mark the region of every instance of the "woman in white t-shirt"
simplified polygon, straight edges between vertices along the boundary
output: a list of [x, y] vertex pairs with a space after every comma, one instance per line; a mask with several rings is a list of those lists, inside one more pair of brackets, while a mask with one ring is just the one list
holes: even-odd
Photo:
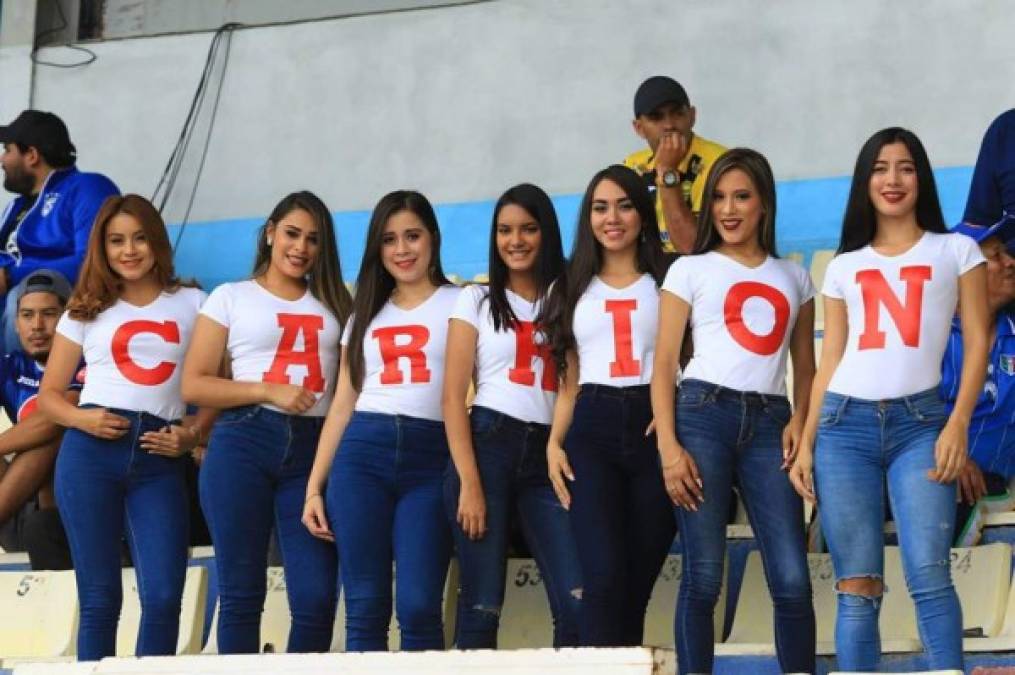
[[[272, 529], [276, 531], [283, 559], [292, 623], [286, 652], [325, 652], [331, 646], [336, 600], [337, 562], [333, 548], [308, 535], [300, 522], [303, 498], [324, 416], [332, 396], [339, 356], [338, 340], [352, 302], [342, 280], [333, 223], [326, 205], [311, 192], [301, 191], [282, 198], [259, 231], [252, 279], [216, 287], [201, 310], [183, 372], [183, 392], [189, 402], [223, 409], [213, 428], [199, 478], [200, 498], [215, 549], [220, 608], [217, 629], [217, 645], [219, 653], [256, 653], [260, 650], [259, 629], [266, 588], [267, 553]], [[226, 361], [228, 376], [223, 376], [222, 362]]]
[[444, 277], [440, 262], [440, 233], [434, 211], [422, 193], [397, 190], [384, 196], [373, 209], [358, 277], [353, 314], [342, 336], [342, 355], [336, 395], [328, 411], [307, 489], [302, 520], [314, 537], [337, 543], [346, 616], [346, 650], [351, 651], [386, 651], [391, 612], [392, 564], [396, 567], [396, 611], [403, 650], [428, 650], [444, 648], [442, 614], [443, 592], [451, 550], [451, 533], [442, 505], [443, 477], [449, 458], [441, 407], [447, 327], [459, 290]]
[[[883, 586], [883, 533], [885, 485], [896, 522], [906, 582], [916, 607], [920, 635], [932, 670], [962, 669], [962, 617], [948, 568], [956, 499], [956, 480], [966, 460], [968, 423], [985, 375], [988, 333], [984, 258], [972, 238], [946, 232], [929, 161], [921, 143], [911, 131], [890, 127], [873, 135], [859, 152], [844, 220], [838, 253], [827, 268], [824, 284], [824, 339], [806, 424], [791, 478], [800, 494], [810, 500], [819, 499], [822, 527], [833, 561], [838, 593], [836, 644], [840, 670], [876, 670], [880, 652], [878, 617]], [[948, 416], [938, 392], [941, 362], [958, 300], [964, 347], [961, 381], [953, 412]]]
[[649, 391], [657, 324], [658, 288], [666, 269], [653, 202], [642, 179], [629, 168], [613, 165], [594, 175], [582, 200], [573, 252], [565, 274], [555, 285], [547, 302], [545, 325], [552, 350], [562, 377], [547, 447], [549, 478], [562, 505], [569, 510], [583, 576], [582, 612], [579, 643], [584, 646], [641, 646], [647, 602], [675, 534], [673, 511], [664, 490], [650, 426], [652, 418]]
[[[516, 516], [538, 566], [553, 617], [553, 646], [577, 646], [582, 579], [567, 512], [561, 507], [549, 482], [545, 451], [558, 383], [553, 359], [537, 322], [546, 293], [565, 265], [554, 205], [544, 191], [534, 185], [520, 184], [505, 191], [495, 206], [490, 235], [489, 286], [469, 286], [460, 293], [448, 331], [443, 407], [452, 460], [445, 482], [445, 503], [455, 539], [459, 570], [459, 596], [455, 645], [461, 649], [496, 648], [500, 614], [489, 609], [503, 606], [510, 525]], [[466, 397], [475, 372], [476, 394], [469, 413]]]
[[[754, 150], [739, 148], [724, 153], [709, 170], [693, 254], [679, 258], [670, 268], [662, 287], [652, 398], [659, 449], [666, 489], [677, 508], [683, 567], [675, 625], [675, 641], [680, 673], [711, 672], [714, 654], [713, 613], [722, 584], [730, 494], [736, 484], [760, 547], [773, 600], [776, 649], [782, 672], [815, 672], [815, 626], [804, 534], [803, 503], [784, 473], [795, 454], [806, 415], [808, 395], [814, 372], [813, 333], [815, 292], [807, 272], [795, 262], [777, 257], [775, 241], [776, 201], [774, 178], [767, 160]], [[674, 374], [689, 321], [694, 349], [674, 400]], [[787, 354], [793, 357], [795, 412], [791, 408], [785, 386]]]
[[[39, 410], [66, 428], [55, 468], [56, 497], [72, 553], [80, 608], [77, 655], [80, 660], [96, 660], [114, 654], [121, 603], [121, 542], [125, 531], [135, 564], [142, 614], [136, 646], [136, 655], [175, 654], [187, 556], [188, 514], [183, 456], [198, 444], [210, 417], [202, 412], [199, 424], [184, 425], [185, 406], [180, 391], [180, 367], [204, 293], [183, 285], [175, 275], [170, 244], [163, 221], [153, 205], [139, 195], [109, 197], [98, 212], [76, 288], [59, 323], [39, 393]], [[77, 408], [63, 396], [73, 378], [80, 378], [82, 356], [88, 373]]]

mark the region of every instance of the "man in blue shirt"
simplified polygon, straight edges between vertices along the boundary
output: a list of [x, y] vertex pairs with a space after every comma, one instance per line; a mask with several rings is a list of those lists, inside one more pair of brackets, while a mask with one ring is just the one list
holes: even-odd
[[96, 214], [107, 197], [120, 194], [115, 184], [102, 174], [81, 172], [76, 167], [76, 149], [62, 120], [53, 113], [26, 109], [9, 125], [0, 127], [0, 142], [3, 146], [0, 162], [4, 175], [4, 188], [18, 196], [0, 214], [0, 297], [7, 295], [3, 318], [3, 352], [11, 352], [19, 346], [13, 327], [13, 303], [7, 292], [33, 271], [44, 268], [58, 272], [72, 284], [76, 281]]
[[[10, 461], [0, 460], [0, 545], [6, 550], [27, 550], [34, 569], [68, 569], [71, 563], [66, 540], [56, 507], [52, 484], [53, 467], [64, 430], [36, 413], [38, 390], [55, 333], [56, 324], [71, 293], [70, 284], [57, 271], [39, 270], [24, 278], [12, 292], [16, 309], [16, 327], [22, 348], [0, 357], [0, 402], [13, 426], [0, 434], [0, 454]], [[81, 385], [76, 382], [68, 393], [68, 399], [76, 403]]]
[[971, 224], [987, 227], [997, 222], [1005, 215], [1015, 217], [1015, 108], [1003, 113], [994, 120], [985, 133], [974, 170], [963, 221]]
[[[959, 479], [960, 503], [956, 521], [956, 546], [969, 546], [977, 543], [982, 527], [982, 514], [987, 511], [1010, 509], [1013, 503], [1007, 487], [1015, 472], [1015, 304], [1015, 259], [1007, 249], [1006, 243], [1015, 237], [1015, 218], [1003, 218], [989, 227], [966, 223], [959, 224], [953, 231], [969, 236], [978, 242], [987, 262], [987, 293], [993, 336], [985, 381], [970, 422], [968, 440], [970, 460]], [[950, 413], [957, 395], [960, 381], [963, 353], [961, 326], [957, 316], [953, 321], [942, 365], [940, 392]]]

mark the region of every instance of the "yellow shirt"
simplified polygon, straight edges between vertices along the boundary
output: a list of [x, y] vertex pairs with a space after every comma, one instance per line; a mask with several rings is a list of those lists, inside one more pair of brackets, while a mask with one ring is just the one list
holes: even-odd
[[[681, 188], [686, 202], [695, 216], [700, 211], [705, 183], [709, 170], [717, 158], [726, 151], [725, 147], [694, 134], [688, 151], [678, 168], [681, 175]], [[650, 147], [628, 155], [622, 163], [640, 174], [644, 174], [655, 169], [655, 156]], [[656, 199], [656, 210], [659, 227], [665, 251], [670, 252], [676, 251], [670, 241], [662, 209], [662, 203], [657, 190]]]

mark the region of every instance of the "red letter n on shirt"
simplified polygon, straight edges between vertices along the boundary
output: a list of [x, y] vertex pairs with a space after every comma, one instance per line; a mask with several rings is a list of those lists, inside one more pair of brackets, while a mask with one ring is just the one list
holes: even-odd
[[899, 272], [900, 279], [905, 283], [905, 299], [903, 305], [894, 293], [880, 270], [875, 269], [857, 271], [855, 279], [861, 290], [864, 312], [864, 330], [859, 339], [858, 350], [885, 348], [886, 334], [880, 327], [880, 307], [882, 303], [898, 330], [904, 345], [915, 348], [919, 346], [924, 283], [932, 278], [932, 267], [925, 265], [902, 267]]
[[556, 367], [551, 356], [549, 347], [544, 344], [535, 345], [535, 323], [528, 321], [517, 321], [514, 326], [514, 331], [516, 339], [516, 353], [515, 366], [508, 371], [508, 380], [514, 383], [525, 386], [533, 386], [535, 382], [535, 373], [532, 367], [533, 358], [540, 358], [543, 363], [543, 371], [541, 381], [541, 388], [545, 391], [557, 391]]
[[634, 358], [632, 336], [632, 326], [631, 315], [637, 308], [638, 303], [637, 299], [627, 299], [623, 300], [605, 300], [605, 312], [612, 314], [615, 359], [610, 365], [610, 377], [631, 377], [640, 375], [640, 361]]
[[395, 385], [404, 383], [404, 375], [399, 366], [399, 359], [404, 358], [409, 360], [410, 370], [409, 382], [422, 384], [430, 382], [431, 373], [427, 366], [427, 361], [424, 349], [429, 339], [429, 329], [422, 325], [409, 325], [378, 328], [371, 331], [371, 336], [377, 340], [381, 358], [384, 364], [384, 369], [380, 376], [380, 384], [385, 385]]
[[[272, 363], [268, 371], [264, 373], [262, 378], [264, 382], [287, 384], [294, 384], [287, 373], [290, 366], [301, 365], [306, 367], [307, 375], [300, 386], [317, 393], [323, 392], [325, 386], [319, 354], [319, 333], [324, 329], [324, 318], [319, 315], [309, 315], [278, 313], [277, 318], [278, 325], [282, 328], [282, 334]], [[303, 348], [300, 352], [296, 350], [297, 339], [301, 334], [303, 338]]]

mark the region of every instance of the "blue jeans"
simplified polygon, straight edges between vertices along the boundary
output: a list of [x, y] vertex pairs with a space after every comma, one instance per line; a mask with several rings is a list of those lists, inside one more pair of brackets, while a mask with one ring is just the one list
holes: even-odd
[[726, 527], [732, 485], [736, 484], [744, 502], [761, 554], [774, 608], [775, 643], [782, 672], [815, 672], [815, 620], [806, 551], [802, 502], [782, 468], [782, 433], [792, 414], [787, 397], [744, 392], [693, 379], [683, 381], [678, 391], [676, 420], [678, 440], [695, 461], [703, 484], [704, 501], [695, 512], [675, 508], [681, 534], [683, 565], [675, 623], [675, 639], [680, 673], [712, 672], [714, 651], [713, 614], [722, 584], [726, 546]]
[[568, 485], [572, 493], [571, 522], [583, 576], [582, 616], [579, 642], [584, 646], [641, 646], [647, 604], [657, 578], [672, 543], [676, 528], [671, 503], [664, 488], [654, 434], [646, 436], [645, 431], [652, 418], [648, 385], [619, 388], [594, 384], [582, 385], [564, 446], [576, 479]]
[[387, 651], [392, 602], [392, 561], [396, 566], [395, 584], [396, 612], [404, 651], [444, 649], [442, 612], [444, 586], [452, 548], [451, 535], [442, 503], [443, 478], [450, 457], [443, 422], [413, 417], [356, 411], [347, 425], [336, 454], [327, 485], [326, 500], [329, 522], [333, 526], [342, 563], [340, 569], [346, 609], [346, 651]]
[[159, 429], [169, 422], [147, 413], [112, 408], [108, 410], [130, 420], [130, 429], [118, 440], [104, 440], [72, 428], [65, 431], [55, 467], [55, 491], [74, 564], [80, 608], [80, 622], [77, 651], [79, 660], [90, 661], [113, 655], [122, 600], [121, 541], [125, 530], [135, 566], [142, 613], [136, 647], [136, 655], [170, 655], [176, 652], [183, 587], [187, 560], [188, 518], [184, 478], [184, 459], [149, 454], [140, 447], [139, 438], [145, 432]]
[[507, 552], [511, 517], [516, 507], [525, 538], [539, 567], [553, 617], [554, 626], [553, 645], [557, 647], [577, 646], [580, 613], [581, 573], [568, 515], [556, 497], [548, 478], [546, 451], [549, 429], [547, 425], [528, 423], [487, 408], [474, 406], [470, 416], [474, 448], [486, 504], [486, 532], [480, 540], [470, 540], [456, 521], [461, 482], [453, 465], [449, 467], [444, 486], [446, 507], [455, 541], [460, 568], [460, 585], [456, 629], [456, 647], [463, 649], [496, 649], [500, 614], [504, 599]]
[[[880, 401], [865, 400], [826, 392], [820, 414], [815, 453], [815, 485], [821, 511], [822, 529], [831, 554], [837, 581], [853, 578], [883, 579], [883, 534], [885, 482], [897, 527], [905, 579], [916, 608], [920, 637], [927, 651], [929, 670], [962, 669], [962, 612], [950, 577], [950, 539], [954, 528], [956, 485], [933, 482], [926, 473], [935, 467], [934, 445], [947, 417], [936, 388], [910, 396]], [[876, 670], [880, 651], [878, 617], [882, 598], [839, 592], [835, 635], [840, 670]]]
[[301, 521], [306, 488], [323, 418], [294, 416], [253, 405], [224, 410], [215, 422], [199, 477], [199, 494], [215, 549], [220, 603], [217, 639], [220, 654], [259, 652], [259, 629], [266, 591], [266, 573], [269, 538], [275, 527], [281, 551], [292, 623], [287, 646], [287, 652], [326, 652], [331, 643], [337, 598], [337, 560], [333, 546], [310, 535]]

